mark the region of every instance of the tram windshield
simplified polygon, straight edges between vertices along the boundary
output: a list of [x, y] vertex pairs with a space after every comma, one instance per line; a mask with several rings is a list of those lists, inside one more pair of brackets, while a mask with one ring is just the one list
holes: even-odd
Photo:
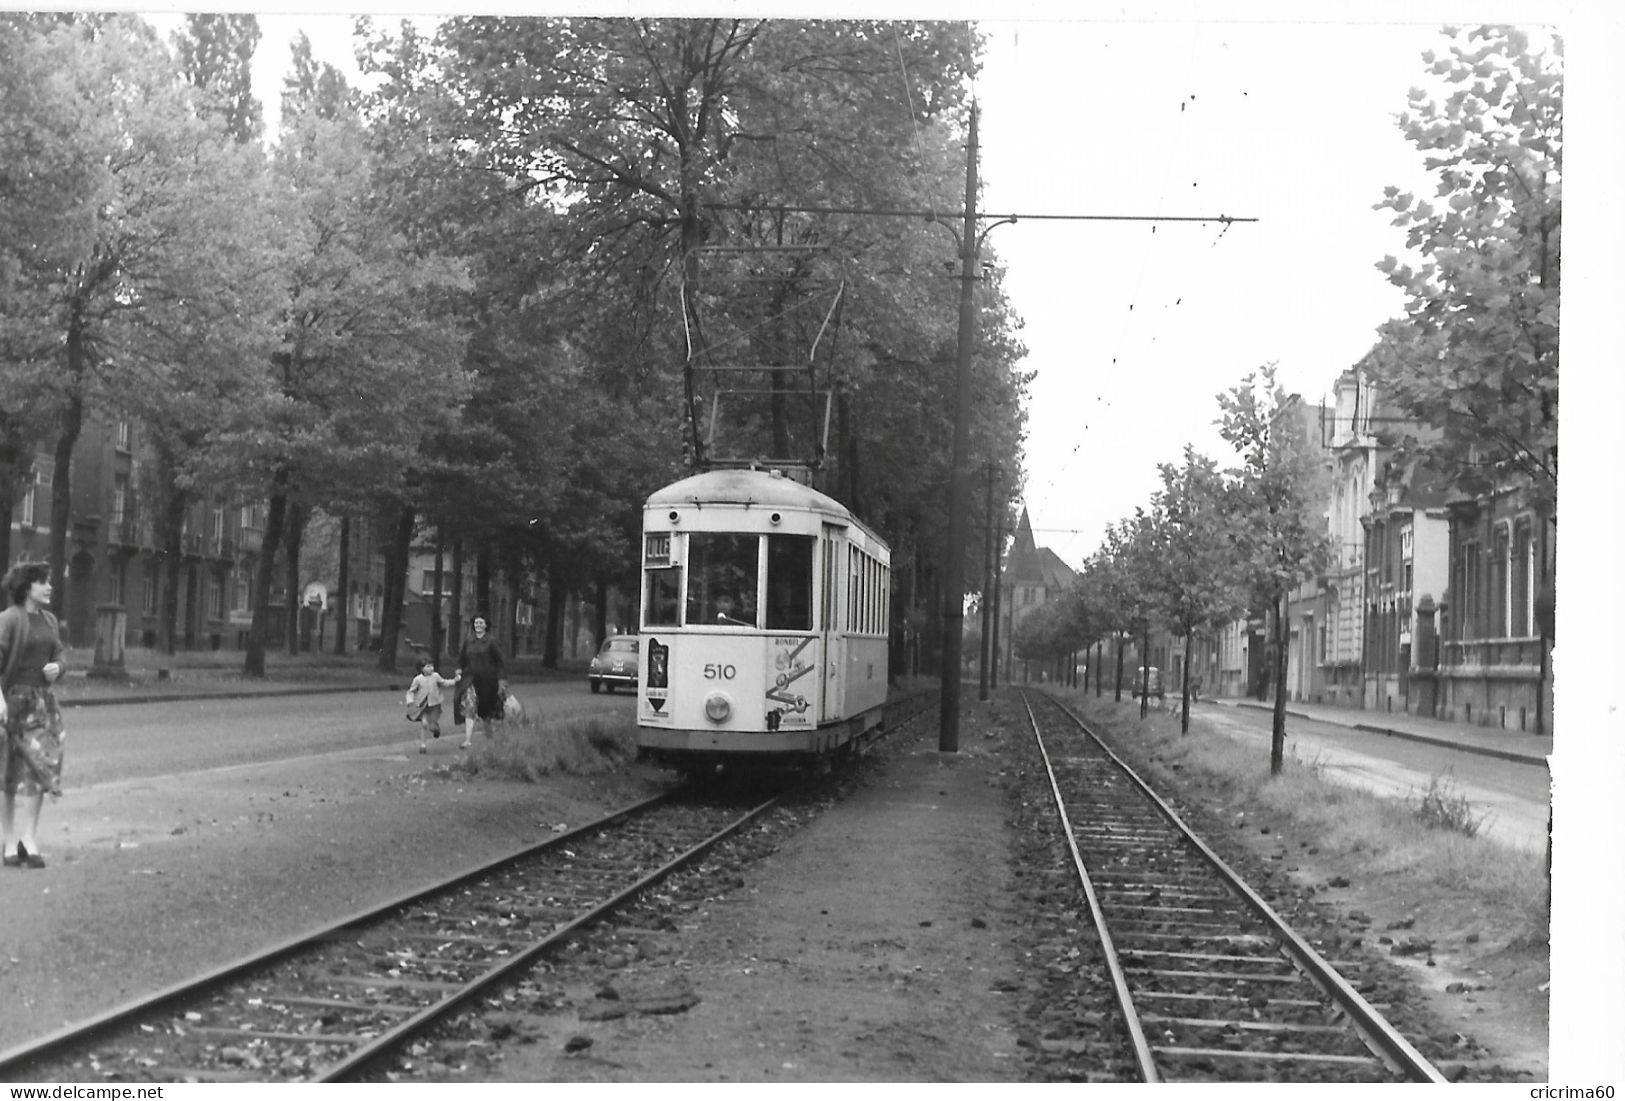
[[702, 532], [688, 535], [688, 578], [685, 621], [689, 626], [708, 625], [755, 628], [757, 624], [757, 583], [760, 535]]
[[812, 587], [815, 538], [811, 536], [791, 535], [768, 535], [766, 601], [766, 628], [770, 630], [793, 631], [812, 631]]
[[678, 626], [681, 597], [680, 570], [674, 567], [647, 570], [648, 588], [645, 603], [645, 623], [650, 626]]

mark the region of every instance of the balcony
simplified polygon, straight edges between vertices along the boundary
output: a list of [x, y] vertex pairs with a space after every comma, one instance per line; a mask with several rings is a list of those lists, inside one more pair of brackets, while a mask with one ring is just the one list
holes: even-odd
[[1489, 675], [1493, 673], [1505, 674], [1514, 670], [1526, 670], [1537, 677], [1541, 666], [1541, 640], [1537, 637], [1508, 638], [1447, 641], [1443, 644], [1442, 665], [1460, 672], [1474, 671]]
[[108, 543], [112, 546], [126, 548], [136, 548], [140, 546], [141, 538], [141, 526], [133, 514], [126, 512], [121, 517], [115, 516], [108, 521]]

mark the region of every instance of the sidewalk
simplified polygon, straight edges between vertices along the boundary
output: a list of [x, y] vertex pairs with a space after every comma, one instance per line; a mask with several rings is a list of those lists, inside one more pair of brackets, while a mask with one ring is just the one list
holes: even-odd
[[[124, 673], [117, 676], [92, 675], [89, 651], [68, 650], [68, 672], [55, 688], [61, 707], [160, 702], [194, 698], [233, 699], [381, 690], [404, 693], [414, 674], [411, 652], [401, 651], [393, 673], [377, 669], [377, 654], [322, 655], [305, 653], [292, 658], [276, 650], [266, 654], [266, 674], [262, 679], [244, 675], [242, 652], [182, 652], [163, 656], [150, 651], [128, 650]], [[585, 676], [585, 669], [542, 670], [536, 655], [525, 655], [511, 661], [512, 680], [519, 682]]]
[[[1288, 702], [1286, 715], [1304, 720], [1344, 726], [1377, 734], [1437, 745], [1522, 763], [1545, 766], [1555, 744], [1552, 736], [1438, 720], [1411, 715], [1297, 702]], [[1241, 699], [1205, 697], [1199, 702], [1266, 711], [1271, 711], [1274, 705], [1249, 698]]]

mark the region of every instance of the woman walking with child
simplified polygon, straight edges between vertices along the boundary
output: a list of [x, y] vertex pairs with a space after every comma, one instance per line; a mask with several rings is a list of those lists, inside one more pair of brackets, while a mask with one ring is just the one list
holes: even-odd
[[[0, 727], [5, 733], [0, 754], [0, 858], [5, 866], [46, 867], [37, 839], [37, 828], [45, 794], [59, 796], [64, 733], [60, 711], [51, 686], [63, 673], [63, 648], [56, 620], [47, 609], [52, 593], [50, 565], [42, 562], [21, 562], [10, 568], [0, 582], [10, 602], [0, 613]], [[24, 805], [20, 835], [16, 833], [19, 796]]]
[[471, 635], [465, 639], [459, 654], [456, 676], [459, 680], [454, 717], [465, 723], [465, 738], [460, 748], [467, 749], [471, 746], [475, 720], [479, 721], [484, 732], [490, 734], [490, 721], [503, 719], [503, 696], [507, 687], [504, 678], [504, 658], [500, 646], [488, 632], [488, 622], [484, 614], [476, 614], [471, 621]]

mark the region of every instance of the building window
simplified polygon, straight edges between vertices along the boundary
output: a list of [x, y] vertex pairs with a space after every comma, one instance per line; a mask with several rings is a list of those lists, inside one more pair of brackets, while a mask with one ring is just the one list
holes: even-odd
[[1483, 596], [1481, 588], [1481, 549], [1478, 539], [1463, 541], [1461, 549], [1460, 578], [1461, 605], [1460, 638], [1469, 639], [1478, 637]]
[[115, 560], [109, 563], [108, 575], [109, 579], [109, 591], [108, 598], [109, 602], [122, 605], [125, 599], [124, 586], [124, 562]]
[[143, 572], [142, 587], [142, 605], [143, 613], [147, 615], [156, 615], [158, 608], [158, 568], [156, 564], [149, 564]]
[[216, 620], [221, 620], [225, 618], [224, 596], [224, 587], [220, 578], [211, 574], [208, 583], [208, 603], [210, 618]]
[[116, 427], [116, 450], [127, 453], [131, 451], [132, 434], [131, 423], [127, 420], [118, 420]]
[[1510, 603], [1510, 572], [1509, 568], [1510, 548], [1509, 528], [1505, 525], [1500, 525], [1494, 530], [1491, 556], [1488, 565], [1489, 637], [1496, 638], [1507, 637], [1509, 622], [1508, 610]]
[[234, 606], [236, 610], [246, 612], [250, 610], [250, 579], [245, 571], [240, 571], [236, 574], [235, 595], [235, 602]]
[[28, 476], [28, 480], [22, 496], [20, 510], [20, 524], [25, 527], [32, 527], [35, 523], [35, 515], [37, 492], [39, 481], [39, 474], [37, 470], [30, 469]]
[[120, 525], [124, 523], [129, 502], [130, 483], [128, 475], [120, 473], [114, 475], [112, 495], [111, 522], [115, 525]]
[[223, 540], [225, 533], [225, 511], [223, 507], [214, 507], [211, 512], [212, 538], [217, 548]]
[[1530, 522], [1527, 517], [1518, 521], [1513, 536], [1511, 554], [1511, 615], [1510, 634], [1514, 637], [1526, 637], [1532, 634], [1534, 581], [1535, 566]]

